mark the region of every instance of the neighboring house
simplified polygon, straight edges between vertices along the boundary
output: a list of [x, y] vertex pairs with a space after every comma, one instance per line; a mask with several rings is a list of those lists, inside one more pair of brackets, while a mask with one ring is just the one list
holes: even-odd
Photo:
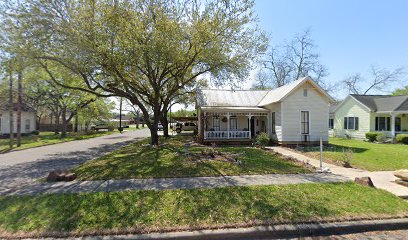
[[408, 95], [399, 96], [381, 95], [357, 95], [351, 94], [334, 110], [334, 136], [357, 138], [361, 139], [365, 138], [365, 133], [370, 132], [384, 132], [387, 137], [395, 137], [396, 134], [408, 132]]
[[318, 143], [322, 136], [324, 142], [328, 142], [328, 132], [329, 104], [334, 101], [331, 96], [309, 77], [305, 77], [289, 84], [272, 90], [210, 90], [212, 89], [198, 91], [196, 107], [198, 112], [198, 119], [199, 137], [201, 141], [206, 142], [248, 141], [255, 137], [259, 133], [264, 132], [268, 133], [272, 139], [282, 144]]
[[[23, 104], [21, 115], [21, 133], [26, 134], [30, 133], [35, 130], [36, 130], [36, 115], [35, 111], [31, 109], [27, 106]], [[6, 105], [2, 105], [4, 106], [0, 106], [0, 135], [9, 134], [10, 134], [10, 128], [9, 107]], [[13, 118], [14, 124], [13, 131], [11, 132], [16, 133], [17, 131], [17, 106], [18, 105], [14, 104], [13, 109]]]

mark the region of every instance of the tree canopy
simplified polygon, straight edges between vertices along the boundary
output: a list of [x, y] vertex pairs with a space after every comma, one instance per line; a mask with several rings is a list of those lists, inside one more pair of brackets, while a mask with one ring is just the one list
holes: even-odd
[[[264, 34], [258, 29], [252, 8], [255, 3], [251, 0], [222, 0], [206, 1], [184, 0], [146, 0], [120, 1], [102, 0], [86, 1], [64, 0], [53, 1], [33, 0], [25, 0], [9, 10], [3, 19], [3, 24], [7, 25], [7, 39], [19, 43], [17, 50], [21, 55], [34, 59], [52, 76], [50, 65], [57, 65], [79, 76], [86, 87], [58, 82], [54, 82], [64, 87], [91, 93], [100, 96], [118, 96], [126, 98], [134, 105], [139, 107], [152, 134], [152, 144], [158, 144], [157, 125], [174, 99], [195, 88], [199, 76], [208, 76], [214, 84], [221, 85], [244, 80], [251, 69], [253, 61], [266, 49]], [[151, 121], [146, 105], [150, 106], [155, 117]]]

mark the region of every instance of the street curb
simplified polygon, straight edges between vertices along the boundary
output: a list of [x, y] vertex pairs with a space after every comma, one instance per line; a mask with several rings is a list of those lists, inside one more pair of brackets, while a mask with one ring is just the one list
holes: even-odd
[[373, 231], [384, 231], [408, 229], [408, 218], [402, 218], [400, 219], [376, 220], [353, 221], [345, 222], [322, 223], [306, 224], [280, 225], [266, 226], [261, 226], [246, 228], [227, 229], [207, 230], [184, 232], [152, 233], [150, 234], [125, 235], [111, 236], [96, 236], [82, 238], [89, 240], [109, 240], [124, 239], [131, 240], [154, 239], [162, 239], [171, 240], [180, 239], [184, 240], [197, 239], [264, 239], [293, 238], [317, 236], [324, 236], [346, 234], [350, 234]]

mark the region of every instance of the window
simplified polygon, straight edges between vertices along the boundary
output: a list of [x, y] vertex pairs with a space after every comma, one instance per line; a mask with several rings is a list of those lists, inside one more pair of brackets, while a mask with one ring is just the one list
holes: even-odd
[[234, 115], [233, 117], [230, 117], [230, 130], [237, 130], [238, 126], [237, 125], [237, 119]]
[[214, 116], [213, 119], [213, 127], [215, 131], [219, 131], [220, 129], [220, 120], [218, 116]]
[[334, 119], [329, 119], [329, 129], [333, 129], [334, 127]]
[[378, 131], [390, 131], [391, 129], [391, 124], [390, 117], [376, 117], [375, 120], [375, 130]]
[[196, 126], [196, 124], [194, 123], [190, 123], [190, 126]]
[[275, 134], [276, 132], [276, 123], [275, 112], [272, 112], [272, 133]]
[[301, 111], [301, 134], [309, 134], [309, 111]]
[[308, 89], [304, 89], [303, 92], [303, 96], [306, 97], [308, 96]]
[[357, 117], [344, 117], [344, 129], [351, 130], [358, 130], [359, 126], [359, 118]]
[[26, 132], [29, 131], [30, 131], [30, 121], [31, 120], [27, 119], [25, 121], [25, 128]]
[[396, 117], [395, 120], [395, 131], [401, 131], [401, 118], [400, 117]]

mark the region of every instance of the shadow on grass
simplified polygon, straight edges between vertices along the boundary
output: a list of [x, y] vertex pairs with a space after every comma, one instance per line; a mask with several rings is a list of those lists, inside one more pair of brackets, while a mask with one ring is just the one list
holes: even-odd
[[[367, 151], [370, 149], [364, 148], [353, 147], [340, 145], [333, 144], [329, 144], [329, 145], [323, 147], [323, 151], [325, 152], [342, 153], [348, 150], [352, 150], [354, 154], [355, 153], [362, 153]], [[295, 149], [305, 152], [318, 152], [320, 151], [320, 147], [318, 146], [304, 146], [300, 147], [298, 147]]]

